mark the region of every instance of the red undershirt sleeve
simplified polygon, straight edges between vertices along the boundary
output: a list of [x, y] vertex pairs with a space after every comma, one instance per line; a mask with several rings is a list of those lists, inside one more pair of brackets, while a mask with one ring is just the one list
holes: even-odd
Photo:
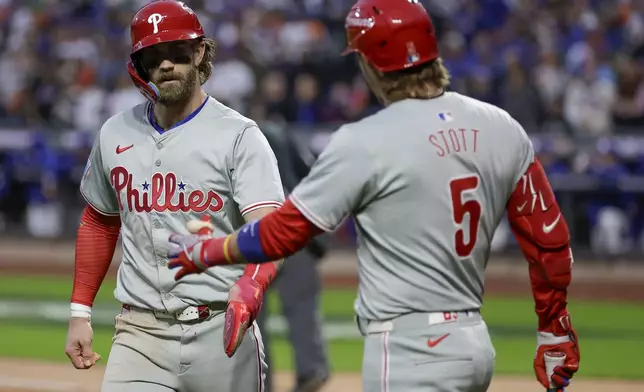
[[262, 218], [259, 228], [259, 236], [262, 248], [268, 258], [272, 260], [280, 259], [290, 255], [305, 247], [310, 239], [324, 232], [307, 219], [290, 200], [287, 200], [282, 207]]
[[119, 216], [110, 216], [104, 215], [88, 205], [83, 212], [77, 234], [75, 249], [74, 281], [71, 302], [77, 304], [91, 307], [112, 260], [120, 231], [121, 222]]

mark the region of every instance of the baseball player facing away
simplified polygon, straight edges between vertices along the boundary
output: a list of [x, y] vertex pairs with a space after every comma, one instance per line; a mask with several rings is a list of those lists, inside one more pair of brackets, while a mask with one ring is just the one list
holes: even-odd
[[128, 70], [135, 84], [150, 101], [109, 118], [97, 136], [81, 185], [81, 191], [88, 204], [83, 214], [77, 237], [74, 282], [66, 352], [77, 369], [91, 368], [101, 356], [92, 351], [91, 306], [111, 261], [119, 232], [122, 238], [123, 259], [119, 267], [115, 296], [124, 306], [116, 320], [115, 333], [102, 387], [102, 392], [241, 392], [262, 391], [266, 367], [261, 336], [254, 322], [262, 304], [263, 294], [279, 267], [275, 263], [223, 267], [177, 282], [167, 267], [168, 237], [171, 233], [184, 230], [187, 222], [205, 216], [211, 221], [203, 223], [199, 233], [211, 232], [217, 237], [230, 234], [247, 220], [257, 219], [280, 206], [284, 196], [275, 156], [255, 123], [206, 95], [200, 87], [211, 74], [214, 42], [206, 37], [194, 12], [183, 3], [172, 0], [160, 0], [149, 3], [137, 12], [131, 24], [132, 52]]
[[349, 52], [358, 52], [360, 67], [372, 91], [386, 107], [378, 113], [338, 129], [308, 175], [295, 189], [281, 208], [225, 237], [202, 236], [198, 242], [179, 233], [170, 237], [170, 242], [185, 245], [171, 250], [169, 267], [178, 269], [176, 279], [207, 271], [209, 267], [239, 263], [259, 263], [284, 257], [305, 245], [308, 239], [322, 232], [334, 230], [350, 213], [355, 218], [358, 234], [359, 287], [355, 307], [361, 332], [366, 336], [362, 374], [364, 391], [402, 391], [480, 392], [488, 389], [493, 372], [495, 353], [480, 312], [484, 287], [484, 271], [488, 260], [492, 235], [506, 210], [515, 235], [527, 260], [538, 319], [537, 346], [534, 367], [538, 381], [546, 388], [561, 392], [579, 367], [579, 348], [566, 303], [572, 263], [568, 229], [540, 163], [535, 159], [530, 140], [520, 125], [501, 109], [456, 93], [444, 92], [450, 78], [439, 57], [434, 29], [427, 13], [417, 0], [358, 0], [346, 19]]

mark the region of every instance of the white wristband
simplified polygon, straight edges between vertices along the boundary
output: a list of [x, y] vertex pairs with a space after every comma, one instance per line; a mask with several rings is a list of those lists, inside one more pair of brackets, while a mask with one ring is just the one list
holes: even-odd
[[71, 303], [70, 310], [71, 308], [71, 317], [74, 318], [84, 318], [91, 319], [91, 311], [92, 311], [91, 307], [84, 305], [76, 303]]

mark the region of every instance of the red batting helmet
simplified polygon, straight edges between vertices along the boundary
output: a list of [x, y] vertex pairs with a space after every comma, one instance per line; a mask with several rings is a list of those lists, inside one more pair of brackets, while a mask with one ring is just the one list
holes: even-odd
[[382, 72], [401, 70], [434, 60], [439, 57], [438, 48], [435, 33], [435, 29], [429, 16], [425, 9], [418, 0], [358, 0], [345, 19], [345, 26], [348, 42], [348, 46], [343, 54], [354, 52], [361, 53], [371, 65]]
[[158, 97], [158, 88], [148, 80], [145, 70], [137, 62], [134, 54], [142, 49], [160, 43], [184, 40], [190, 40], [204, 37], [203, 29], [194, 11], [181, 1], [171, 0], [155, 0], [144, 6], [135, 14], [131, 23], [130, 32], [132, 44], [130, 59], [126, 65], [134, 83], [144, 96], [156, 104]]

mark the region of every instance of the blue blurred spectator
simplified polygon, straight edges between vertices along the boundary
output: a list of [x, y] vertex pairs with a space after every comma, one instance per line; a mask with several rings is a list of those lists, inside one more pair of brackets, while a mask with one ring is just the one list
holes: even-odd
[[625, 129], [631, 132], [636, 132], [641, 128], [644, 123], [644, 91], [643, 74], [641, 66], [635, 61], [628, 59], [621, 59], [617, 64], [617, 94], [613, 110], [613, 120], [616, 126], [620, 126]]
[[8, 155], [7, 163], [12, 176], [26, 187], [27, 205], [25, 221], [31, 234], [38, 237], [55, 237], [61, 234], [62, 226], [62, 216], [58, 196], [59, 177], [61, 173], [57, 153], [50, 146], [42, 135], [36, 134], [29, 149], [12, 152]]
[[563, 175], [571, 173], [571, 168], [569, 164], [563, 159], [559, 158], [554, 154], [550, 151], [542, 151], [537, 155], [539, 160], [543, 167], [548, 177], [554, 177], [558, 175]]
[[287, 119], [291, 123], [307, 125], [312, 125], [319, 124], [321, 119], [320, 105], [321, 97], [319, 94], [319, 86], [315, 77], [308, 73], [302, 73], [296, 76], [294, 83], [294, 90], [292, 106], [292, 110]]
[[598, 180], [600, 187], [588, 204], [587, 212], [591, 230], [591, 247], [596, 254], [618, 255], [628, 252], [633, 244], [632, 222], [636, 212], [635, 195], [629, 192], [623, 192], [619, 190], [618, 185], [621, 179], [630, 174], [627, 168], [617, 160], [614, 152], [601, 146], [592, 156], [585, 173]]
[[500, 103], [503, 108], [521, 124], [527, 133], [535, 133], [539, 131], [539, 118], [541, 110], [541, 103], [538, 94], [528, 78], [519, 60], [517, 53], [509, 51], [506, 55], [506, 62], [507, 72], [506, 76], [502, 82], [500, 93]]
[[[573, 148], [560, 159], [557, 147], [549, 146], [538, 153], [549, 175], [575, 173], [586, 142], [617, 133], [642, 135], [644, 124], [644, 2], [633, 0], [421, 0], [434, 13], [442, 56], [453, 77], [451, 89], [503, 107], [532, 134], [565, 134], [573, 137]], [[9, 183], [17, 186], [11, 192], [17, 195], [26, 187], [30, 204], [39, 208], [57, 204], [64, 185], [77, 198], [77, 180], [89, 150], [77, 148], [72, 155], [56, 154], [56, 133], [76, 128], [92, 138], [108, 117], [144, 100], [126, 74], [125, 63], [130, 52], [129, 23], [135, 10], [150, 0], [51, 0], [43, 1], [0, 1], [0, 126], [48, 129], [48, 143], [11, 154], [4, 166], [10, 181], [0, 181], [0, 200]], [[334, 129], [339, 122], [356, 121], [380, 108], [359, 73], [354, 56], [339, 56], [346, 43], [343, 19], [354, 0], [186, 0], [201, 18], [206, 32], [219, 42], [213, 76], [204, 88], [212, 96], [259, 121], [290, 123], [298, 130], [315, 127]], [[634, 174], [644, 175], [644, 171], [626, 155], [617, 157], [618, 148], [607, 154], [598, 152], [581, 172], [598, 179], [604, 186], [587, 211], [594, 228], [627, 227], [633, 222], [630, 196], [615, 197], [617, 179], [627, 174], [630, 164]], [[604, 251], [615, 252], [618, 240], [606, 235], [606, 241], [594, 243]]]
[[613, 130], [612, 117], [612, 112], [615, 99], [615, 85], [613, 80], [602, 76], [599, 71], [596, 56], [593, 52], [589, 52], [583, 61], [575, 71], [572, 79], [567, 86], [564, 98], [564, 116], [578, 137], [592, 137], [605, 136]]
[[[644, 24], [641, 4], [632, 1], [490, 0], [461, 0], [449, 3], [427, 0], [428, 10], [440, 12], [435, 17], [445, 63], [453, 76], [453, 89], [486, 101], [505, 106], [519, 117], [529, 131], [561, 129], [567, 124], [579, 136], [607, 135], [614, 130], [613, 124], [633, 127], [644, 126], [640, 62], [624, 60], [615, 73], [611, 66], [617, 58], [642, 57], [644, 52]], [[270, 117], [303, 124], [335, 123], [359, 118], [375, 108], [371, 103], [352, 104], [347, 114], [343, 108], [357, 96], [351, 82], [358, 73], [354, 58], [339, 56], [345, 44], [344, 16], [354, 0], [299, 1], [289, 0], [193, 0], [188, 2], [199, 15], [207, 32], [218, 41], [218, 50], [213, 77], [205, 87], [210, 94], [246, 114], [254, 107]], [[0, 120], [13, 125], [43, 124], [60, 128], [73, 127], [94, 134], [102, 122], [113, 113], [136, 102], [135, 91], [128, 84], [124, 64], [130, 49], [128, 27], [133, 12], [148, 0], [74, 1], [50, 0], [46, 2], [14, 2], [0, 6], [0, 19], [7, 31], [0, 38]], [[523, 109], [511, 98], [517, 96], [527, 102]]]

